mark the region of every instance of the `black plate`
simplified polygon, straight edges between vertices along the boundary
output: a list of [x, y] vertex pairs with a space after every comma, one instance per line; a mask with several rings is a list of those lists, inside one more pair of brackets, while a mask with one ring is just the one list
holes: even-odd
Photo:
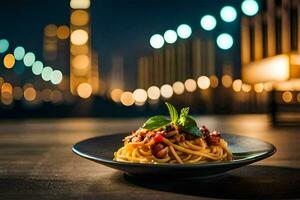
[[272, 144], [253, 138], [222, 133], [222, 137], [227, 141], [234, 156], [234, 161], [215, 162], [211, 162], [199, 164], [148, 164], [134, 163], [118, 162], [113, 160], [113, 153], [123, 145], [122, 139], [129, 133], [125, 134], [102, 136], [88, 139], [75, 144], [72, 149], [74, 153], [85, 158], [118, 170], [124, 171], [126, 174], [141, 177], [156, 177], [183, 178], [207, 177], [217, 175], [232, 169], [238, 168], [269, 157], [275, 153], [276, 149]]

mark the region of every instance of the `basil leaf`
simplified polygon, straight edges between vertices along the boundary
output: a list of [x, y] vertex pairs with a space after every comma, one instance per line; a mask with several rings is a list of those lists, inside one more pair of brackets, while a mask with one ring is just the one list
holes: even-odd
[[186, 119], [186, 118], [188, 115], [189, 111], [189, 107], [184, 107], [186, 108], [182, 108], [180, 114], [180, 116], [178, 122], [179, 124], [183, 124], [184, 126]]
[[182, 130], [195, 136], [199, 136], [198, 137], [202, 136], [202, 135], [198, 127], [196, 122], [191, 116], [187, 115], [187, 116], [179, 120], [179, 125]]
[[178, 118], [178, 114], [176, 108], [172, 105], [167, 102], [165, 103], [168, 109], [171, 119], [173, 123], [176, 123]]
[[155, 116], [150, 118], [143, 124], [142, 128], [150, 130], [155, 130], [155, 129], [163, 127], [171, 123], [171, 120], [166, 119], [164, 116]]

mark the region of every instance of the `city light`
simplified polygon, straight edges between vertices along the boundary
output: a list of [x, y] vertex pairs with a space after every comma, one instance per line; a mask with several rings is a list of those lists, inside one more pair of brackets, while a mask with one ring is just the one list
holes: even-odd
[[73, 9], [88, 9], [90, 6], [90, 0], [71, 0], [70, 3], [70, 7]]
[[244, 84], [243, 82], [242, 87], [242, 91], [247, 93], [251, 91], [252, 88], [251, 85], [247, 84]]
[[121, 98], [120, 100], [122, 104], [126, 106], [130, 106], [134, 104], [134, 100], [133, 95], [131, 92], [127, 91], [123, 93], [122, 92]]
[[240, 92], [242, 88], [242, 81], [239, 79], [237, 79], [233, 81], [232, 86], [232, 87], [235, 92]]
[[250, 16], [254, 16], [259, 11], [259, 7], [258, 3], [254, 0], [244, 0], [241, 5], [242, 12], [246, 15]]
[[160, 95], [160, 89], [156, 86], [152, 86], [148, 88], [147, 92], [149, 99], [155, 100], [159, 99]]
[[213, 75], [211, 76], [210, 77], [210, 86], [213, 88], [217, 88], [219, 84], [219, 82], [218, 78], [214, 75]]
[[172, 44], [176, 42], [177, 38], [177, 33], [173, 30], [167, 30], [164, 34], [164, 39], [167, 43]]
[[89, 50], [88, 46], [86, 44], [84, 45], [79, 45], [81, 46], [73, 45], [72, 45], [70, 50], [72, 55], [88, 54]]
[[24, 98], [28, 101], [34, 101], [36, 97], [36, 90], [32, 87], [30, 87], [24, 90]]
[[87, 11], [83, 10], [76, 10], [72, 12], [71, 17], [71, 24], [75, 25], [76, 26], [82, 26], [86, 25], [89, 21], [89, 13]]
[[153, 35], [150, 39], [150, 44], [153, 48], [157, 49], [161, 48], [164, 44], [164, 39], [160, 34], [157, 34]]
[[286, 103], [290, 103], [292, 101], [293, 97], [292, 93], [290, 91], [287, 91], [283, 92], [282, 96], [282, 100]]
[[201, 76], [197, 79], [197, 83], [199, 88], [204, 90], [209, 88], [210, 86], [210, 79], [206, 76]]
[[85, 99], [90, 97], [92, 93], [92, 88], [90, 84], [86, 83], [82, 83], [80, 84], [79, 84], [77, 88], [77, 92], [78, 96]]
[[52, 73], [53, 71], [51, 67], [47, 66], [48, 67], [43, 68], [42, 73], [42, 79], [45, 81], [50, 81], [51, 79]]
[[173, 91], [172, 86], [171, 86], [167, 84], [163, 84], [165, 85], [161, 86], [160, 90], [161, 94], [162, 97], [167, 98], [171, 98], [173, 95]]
[[89, 67], [90, 63], [90, 58], [86, 55], [79, 55], [75, 56], [72, 60], [73, 72], [74, 75], [79, 76], [85, 76], [88, 72]]
[[74, 31], [73, 31], [71, 35], [71, 40], [72, 44], [78, 45], [82, 45], [86, 43], [88, 40], [88, 34], [85, 30], [79, 29]]
[[254, 85], [254, 90], [256, 93], [260, 93], [263, 92], [264, 86], [264, 84], [262, 83], [258, 83]]
[[224, 87], [227, 88], [231, 87], [232, 83], [232, 77], [228, 75], [223, 75], [221, 80]]
[[35, 57], [34, 53], [30, 52], [29, 52], [27, 53], [26, 53], [23, 59], [23, 62], [25, 66], [30, 67], [32, 66], [35, 61]]
[[51, 24], [47, 25], [44, 29], [44, 32], [45, 36], [50, 37], [55, 37], [57, 34], [57, 26], [53, 24]]
[[5, 39], [0, 39], [0, 53], [3, 53], [7, 51], [9, 47], [9, 42]]
[[172, 87], [173, 87], [173, 89], [174, 93], [180, 95], [184, 93], [185, 87], [184, 89], [184, 84], [182, 82], [178, 81], [174, 83]]
[[22, 88], [17, 86], [18, 87], [14, 87], [13, 92], [13, 96], [15, 100], [21, 100], [23, 97], [23, 89]]
[[147, 92], [143, 89], [136, 89], [133, 93], [133, 97], [136, 103], [144, 103], [147, 99]]
[[268, 83], [264, 83], [264, 90], [268, 92], [272, 91], [273, 87], [273, 83], [271, 82], [266, 82]]
[[43, 69], [43, 63], [40, 61], [35, 61], [32, 66], [32, 73], [35, 75], [40, 75], [42, 73]]
[[231, 6], [226, 6], [222, 8], [220, 12], [221, 19], [226, 22], [233, 22], [237, 17], [237, 13], [235, 8]]
[[194, 92], [197, 88], [197, 84], [195, 80], [191, 79], [187, 79], [184, 84], [187, 91], [190, 92]]
[[62, 72], [59, 70], [54, 70], [51, 74], [51, 78], [50, 80], [52, 84], [56, 85], [60, 83], [61, 83], [61, 82], [63, 78]]
[[120, 99], [123, 92], [123, 90], [116, 88], [118, 89], [113, 89], [110, 94], [111, 98], [114, 102], [120, 102]]
[[177, 30], [177, 34], [180, 38], [185, 39], [189, 38], [191, 36], [192, 32], [192, 30], [190, 26], [186, 24], [180, 24], [182, 25], [178, 26]]
[[300, 91], [297, 95], [297, 100], [300, 104]]
[[217, 22], [214, 16], [210, 15], [206, 15], [202, 17], [200, 21], [200, 24], [203, 29], [208, 31], [212, 30], [216, 27], [217, 23]]
[[15, 48], [14, 52], [14, 56], [16, 60], [22, 60], [25, 54], [25, 49], [21, 46], [19, 46]]
[[67, 39], [69, 37], [70, 31], [68, 26], [64, 25], [60, 26], [59, 26], [57, 30], [57, 37], [62, 40]]
[[4, 66], [8, 69], [10, 69], [14, 66], [15, 62], [15, 58], [14, 57], [12, 54], [8, 54], [4, 57], [3, 62]]
[[217, 38], [216, 42], [217, 42], [218, 47], [224, 50], [230, 49], [233, 45], [233, 40], [232, 36], [226, 33], [224, 33], [220, 34]]

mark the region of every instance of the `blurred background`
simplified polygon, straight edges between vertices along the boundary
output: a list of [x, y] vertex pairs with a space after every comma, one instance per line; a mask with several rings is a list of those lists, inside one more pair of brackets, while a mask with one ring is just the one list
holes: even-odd
[[0, 89], [1, 93], [0, 114], [1, 119], [12, 118], [103, 117], [127, 117], [148, 116], [160, 113], [166, 113], [164, 102], [167, 101], [179, 107], [190, 106], [192, 114], [202, 115], [207, 114], [229, 114], [260, 113], [269, 114], [274, 124], [300, 124], [300, 0], [187, 0], [183, 1], [167, 0], [45, 0], [41, 1], [27, 0], [2, 0], [0, 10]]

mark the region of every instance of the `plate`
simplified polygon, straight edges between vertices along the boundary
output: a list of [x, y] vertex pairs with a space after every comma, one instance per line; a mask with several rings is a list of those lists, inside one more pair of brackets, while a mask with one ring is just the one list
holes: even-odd
[[96, 137], [79, 142], [72, 147], [73, 152], [84, 158], [122, 171], [129, 175], [137, 177], [146, 177], [173, 178], [177, 179], [207, 177], [218, 175], [224, 172], [250, 164], [271, 156], [276, 152], [275, 146], [267, 142], [258, 139], [242, 136], [230, 134], [222, 133], [222, 137], [228, 142], [229, 148], [232, 152], [234, 156], [234, 160], [230, 161], [222, 161], [194, 164], [154, 164], [132, 163], [113, 161], [113, 153], [123, 145], [122, 139], [129, 134], [125, 134], [118, 134]]

